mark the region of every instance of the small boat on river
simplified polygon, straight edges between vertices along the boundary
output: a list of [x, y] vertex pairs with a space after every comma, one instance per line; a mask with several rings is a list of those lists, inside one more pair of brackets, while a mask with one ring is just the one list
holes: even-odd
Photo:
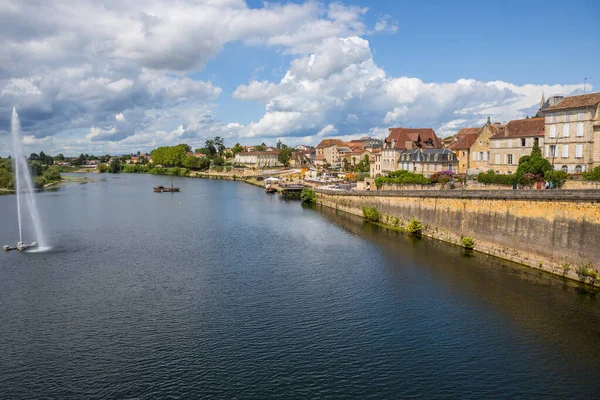
[[172, 180], [171, 182], [171, 186], [170, 188], [162, 186], [157, 186], [153, 187], [154, 192], [160, 192], [158, 193], [165, 192], [179, 192], [180, 190], [180, 188], [173, 187]]
[[11, 246], [7, 245], [3, 246], [3, 250], [5, 251], [9, 251], [14, 250], [24, 251], [30, 248], [34, 248], [37, 247], [37, 242], [32, 242], [31, 244], [27, 244], [22, 242], [18, 242], [16, 246]]

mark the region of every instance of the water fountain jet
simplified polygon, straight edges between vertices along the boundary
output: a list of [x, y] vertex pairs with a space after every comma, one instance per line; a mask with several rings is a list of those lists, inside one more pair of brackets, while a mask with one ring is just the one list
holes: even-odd
[[[13, 108], [11, 127], [12, 140], [14, 155], [14, 164], [19, 232], [19, 240], [16, 246], [4, 246], [2, 249], [6, 251], [15, 249], [21, 251], [31, 248], [38, 247], [42, 249], [46, 248], [46, 243], [42, 228], [36, 203], [34, 187], [22, 144], [19, 118], [15, 108]], [[23, 241], [23, 211], [27, 212], [31, 221], [31, 226], [36, 240], [28, 244]]]

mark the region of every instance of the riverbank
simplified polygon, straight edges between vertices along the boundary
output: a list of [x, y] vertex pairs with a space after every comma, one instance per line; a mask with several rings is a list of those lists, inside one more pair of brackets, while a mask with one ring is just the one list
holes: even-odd
[[[69, 176], [63, 175], [61, 180], [48, 183], [44, 184], [43, 187], [35, 189], [37, 191], [41, 191], [45, 190], [54, 189], [70, 184], [84, 184], [89, 182], [93, 182], [94, 180], [87, 177]], [[14, 194], [17, 192], [12, 189], [0, 188], [0, 194]]]
[[420, 192], [408, 191], [386, 192], [335, 192], [317, 188], [317, 204], [363, 217], [363, 207], [372, 207], [380, 213], [380, 224], [398, 229], [405, 229], [411, 219], [418, 219], [423, 225], [423, 235], [461, 246], [462, 239], [466, 237], [474, 239], [476, 251], [491, 255], [587, 284], [598, 286], [597, 271], [600, 254], [597, 244], [600, 240], [600, 191], [568, 191], [546, 192], [480, 191], [458, 192], [452, 191]]

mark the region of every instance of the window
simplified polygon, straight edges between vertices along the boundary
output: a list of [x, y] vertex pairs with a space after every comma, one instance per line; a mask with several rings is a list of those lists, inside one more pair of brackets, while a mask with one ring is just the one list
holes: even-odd
[[534, 145], [540, 146], [539, 145], [539, 138], [534, 138]]
[[584, 119], [584, 113], [583, 111], [579, 111], [578, 114], [578, 120], [581, 121]]
[[483, 161], [487, 161], [487, 152], [481, 152], [482, 158]]
[[479, 152], [478, 160], [479, 159], [481, 161], [485, 161], [484, 156], [484, 152]]
[[437, 171], [438, 167], [438, 165], [436, 164], [434, 164], [434, 171]]
[[475, 151], [472, 155], [472, 160], [475, 161], [476, 161], [477, 154]]
[[564, 120], [565, 122], [569, 122], [570, 118], [570, 116], [568, 112], [565, 112], [564, 116]]
[[577, 137], [583, 137], [584, 135], [584, 127], [583, 123], [578, 123], [577, 126], [577, 134], [576, 132]]
[[581, 144], [577, 144], [576, 147], [576, 158], [582, 158], [583, 156], [583, 145]]
[[507, 159], [507, 164], [512, 165], [513, 163], [513, 156], [512, 154], [508, 154]]
[[582, 171], [582, 167], [581, 165], [577, 165], [575, 168], [575, 172], [577, 173], [581, 173]]
[[550, 125], [550, 130], [549, 137], [551, 138], [555, 138], [556, 136], [556, 127], [557, 126], [553, 125], [551, 127]]
[[453, 159], [453, 155], [451, 154], [448, 155], [448, 160], [452, 161]]
[[521, 147], [525, 147], [526, 145], [526, 140], [525, 138], [521, 138]]
[[568, 173], [568, 167], [565, 165], [564, 164], [561, 168], [562, 171], [566, 173]]
[[567, 123], [563, 124], [563, 131], [562, 136], [565, 137], [569, 137], [569, 125], [570, 124]]
[[550, 151], [550, 155], [549, 156], [553, 158], [556, 157], [556, 145], [550, 145], [549, 147]]
[[438, 161], [438, 154], [435, 154], [434, 157], [434, 161]]
[[496, 154], [495, 157], [495, 164], [500, 164], [500, 154]]
[[566, 144], [562, 146], [562, 158], [568, 158], [569, 150], [569, 146], [570, 145]]

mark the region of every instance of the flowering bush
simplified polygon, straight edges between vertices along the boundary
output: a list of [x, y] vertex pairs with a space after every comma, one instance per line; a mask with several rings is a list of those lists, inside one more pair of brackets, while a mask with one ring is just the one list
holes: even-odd
[[452, 171], [448, 170], [442, 170], [444, 171], [437, 172], [431, 175], [430, 179], [432, 183], [439, 183], [443, 185], [447, 184], [449, 182], [453, 179], [455, 175]]

